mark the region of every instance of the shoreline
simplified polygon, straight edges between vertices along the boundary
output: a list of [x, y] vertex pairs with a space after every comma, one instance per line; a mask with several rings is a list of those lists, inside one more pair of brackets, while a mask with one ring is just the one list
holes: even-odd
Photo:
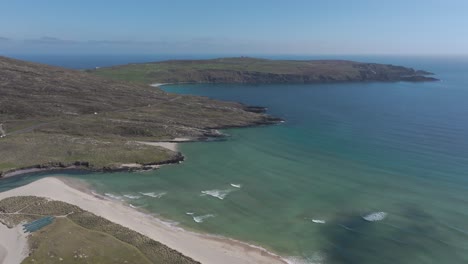
[[120, 172], [127, 172], [146, 171], [159, 169], [163, 165], [178, 164], [184, 161], [185, 157], [177, 149], [177, 142], [136, 142], [142, 144], [166, 148], [177, 153], [169, 159], [157, 162], [141, 164], [137, 163], [123, 163], [119, 166], [114, 168], [108, 167], [93, 168], [90, 164], [90, 162], [77, 161], [70, 164], [64, 164], [60, 162], [47, 164], [40, 164], [22, 168], [13, 169], [2, 173], [0, 171], [0, 181], [4, 179], [38, 173], [53, 172], [63, 172], [71, 170], [77, 170], [85, 172], [107, 173]]
[[160, 87], [164, 85], [169, 85], [173, 83], [153, 83], [149, 85], [152, 87]]
[[[131, 163], [127, 164], [123, 163], [118, 167], [107, 167], [93, 168], [92, 163], [88, 161], [79, 161], [71, 162], [66, 164], [61, 162], [52, 162], [41, 164], [37, 164], [25, 167], [16, 168], [5, 171], [0, 171], [0, 180], [23, 175], [34, 173], [53, 171], [80, 170], [91, 172], [102, 172], [106, 173], [119, 172], [127, 172], [142, 171], [158, 169], [161, 165], [178, 164], [182, 162], [185, 158], [182, 153], [177, 150], [177, 143], [188, 142], [201, 142], [221, 140], [227, 136], [223, 134], [217, 129], [244, 128], [280, 124], [285, 122], [283, 119], [269, 116], [266, 116], [264, 119], [245, 125], [224, 126], [210, 129], [209, 133], [201, 137], [191, 138], [182, 137], [163, 141], [133, 141], [139, 144], [148, 145], [165, 148], [175, 152], [177, 154], [166, 160], [142, 164]], [[248, 112], [263, 113], [266, 111], [266, 107], [252, 106], [245, 105], [243, 110]]]
[[178, 152], [179, 150], [179, 143], [188, 142], [193, 142], [197, 141], [196, 139], [188, 138], [184, 138], [175, 138], [171, 140], [163, 141], [137, 141], [135, 142], [141, 144], [145, 145], [154, 146], [165, 148], [175, 152]]
[[22, 230], [22, 226], [20, 225], [10, 229], [6, 226], [0, 223], [0, 263], [6, 263], [4, 264], [13, 263], [21, 263], [28, 255], [29, 251], [29, 247], [27, 237], [28, 235]]
[[85, 210], [136, 231], [164, 244], [173, 249], [204, 264], [217, 263], [237, 264], [246, 263], [287, 263], [283, 258], [260, 247], [233, 239], [220, 236], [200, 233], [183, 229], [182, 227], [171, 225], [156, 217], [130, 207], [121, 202], [111, 200], [93, 193], [85, 183], [68, 178], [46, 177], [24, 186], [0, 193], [0, 199], [15, 196], [33, 195], [74, 204]]

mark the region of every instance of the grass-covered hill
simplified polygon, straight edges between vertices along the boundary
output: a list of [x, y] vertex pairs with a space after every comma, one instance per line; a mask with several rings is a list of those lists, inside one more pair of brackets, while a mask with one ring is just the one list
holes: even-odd
[[390, 81], [433, 81], [438, 79], [426, 76], [432, 73], [404, 67], [385, 64], [368, 63], [340, 60], [273, 60], [242, 57], [237, 58], [224, 58], [205, 60], [173, 60], [160, 62], [132, 64], [88, 70], [94, 74], [118, 80], [125, 80], [148, 84], [153, 83], [280, 83], [314, 83], [337, 82]]
[[181, 159], [178, 154], [165, 149], [140, 144], [135, 141], [160, 141], [183, 137], [202, 138], [217, 135], [216, 128], [249, 126], [259, 124], [269, 124], [278, 121], [266, 115], [238, 103], [224, 102], [201, 97], [170, 94], [158, 89], [147, 85], [111, 80], [83, 72], [0, 57], [0, 121], [7, 136], [0, 139], [0, 177], [10, 171], [21, 168], [34, 167], [67, 167], [74, 164], [95, 169], [113, 169], [127, 163], [156, 164]]

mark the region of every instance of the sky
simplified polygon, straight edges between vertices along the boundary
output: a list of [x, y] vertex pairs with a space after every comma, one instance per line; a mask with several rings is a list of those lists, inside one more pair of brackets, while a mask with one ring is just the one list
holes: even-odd
[[468, 0], [462, 0], [298, 0], [180, 0], [82, 0], [78, 1], [48, 0], [0, 0], [0, 54], [18, 53], [39, 54], [57, 53], [100, 54], [124, 53], [131, 54], [234, 54], [238, 55], [261, 54], [283, 54], [306, 55], [337, 54], [390, 54], [413, 55], [468, 54]]

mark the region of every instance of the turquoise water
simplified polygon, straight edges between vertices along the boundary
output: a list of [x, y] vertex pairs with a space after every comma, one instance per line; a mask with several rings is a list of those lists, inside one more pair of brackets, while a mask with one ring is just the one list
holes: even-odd
[[[468, 263], [468, 103], [468, 60], [449, 58], [385, 58], [377, 61], [413, 66], [436, 72], [443, 82], [427, 83], [376, 83], [304, 85], [177, 85], [164, 87], [171, 92], [202, 95], [269, 107], [269, 113], [284, 118], [287, 122], [280, 125], [241, 129], [232, 129], [223, 131], [231, 136], [227, 141], [182, 144], [180, 149], [188, 159], [182, 165], [166, 166], [155, 172], [73, 175], [86, 180], [101, 192], [179, 223], [185, 227], [235, 238], [266, 247], [284, 256], [301, 258], [309, 263]], [[37, 178], [29, 176], [2, 182], [0, 188], [9, 188]]]

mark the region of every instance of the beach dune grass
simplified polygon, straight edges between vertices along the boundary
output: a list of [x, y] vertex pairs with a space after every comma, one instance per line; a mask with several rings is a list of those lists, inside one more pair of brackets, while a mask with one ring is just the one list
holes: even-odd
[[4, 199], [0, 201], [0, 222], [10, 227], [47, 216], [55, 216], [55, 222], [32, 235], [30, 241], [31, 255], [22, 263], [128, 263], [193, 264], [197, 262], [168, 247], [137, 232], [85, 211], [78, 207], [67, 203], [34, 196], [18, 196]]
[[22, 262], [23, 264], [42, 263], [100, 263], [104, 264], [123, 263], [143, 263], [141, 264], [152, 263], [138, 249], [111, 236], [105, 233], [89, 230], [78, 225], [66, 218], [57, 218], [54, 223], [32, 234], [30, 238], [30, 246], [33, 250], [31, 255]]

